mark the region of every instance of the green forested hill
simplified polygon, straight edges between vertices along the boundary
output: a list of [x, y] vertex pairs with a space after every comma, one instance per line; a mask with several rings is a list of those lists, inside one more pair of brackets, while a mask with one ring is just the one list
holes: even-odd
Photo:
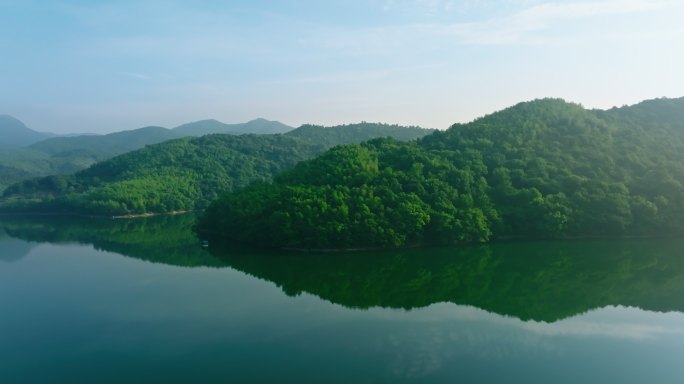
[[[10, 186], [4, 193], [3, 206], [5, 210], [21, 211], [64, 212], [103, 215], [139, 214], [151, 212], [164, 212], [204, 208], [222, 192], [236, 189], [254, 181], [268, 180], [279, 171], [321, 153], [339, 140], [353, 141], [353, 133], [345, 135], [336, 131], [348, 129], [343, 126], [334, 128], [317, 128], [327, 133], [321, 136], [293, 135], [210, 135], [198, 138], [186, 138], [169, 141], [124, 154], [103, 162], [70, 176], [52, 176], [30, 180]], [[372, 137], [391, 133], [381, 124], [364, 124], [364, 132]], [[399, 135], [405, 135], [404, 130], [425, 135], [431, 131], [415, 128], [393, 127]]]
[[534, 238], [585, 236], [646, 236], [684, 233], [684, 122], [682, 118], [684, 99], [661, 99], [607, 111], [586, 110], [580, 106], [555, 99], [544, 99], [520, 104], [465, 124], [457, 124], [444, 132], [436, 132], [413, 144], [382, 140], [335, 148], [320, 157], [300, 164], [293, 169], [277, 176], [274, 183], [260, 183], [224, 196], [209, 207], [197, 228], [205, 235], [276, 247], [321, 248], [377, 247], [486, 241], [493, 238], [521, 237]]
[[[0, 191], [11, 184], [34, 177], [69, 174], [84, 169], [93, 164], [127, 152], [142, 148], [147, 145], [160, 143], [172, 139], [191, 136], [195, 137], [208, 134], [221, 133], [240, 134], [244, 133], [267, 134], [285, 132], [293, 128], [279, 122], [262, 119], [256, 119], [245, 123], [227, 124], [214, 120], [204, 120], [186, 124], [170, 129], [153, 126], [101, 135], [79, 135], [55, 137], [29, 130], [23, 124], [8, 117], [0, 116], [0, 132], [6, 137], [0, 140]], [[4, 146], [5, 142], [12, 142], [19, 133], [24, 134], [31, 133], [38, 138], [22, 142], [23, 146], [16, 145], [11, 148]], [[15, 136], [14, 131], [20, 131]]]

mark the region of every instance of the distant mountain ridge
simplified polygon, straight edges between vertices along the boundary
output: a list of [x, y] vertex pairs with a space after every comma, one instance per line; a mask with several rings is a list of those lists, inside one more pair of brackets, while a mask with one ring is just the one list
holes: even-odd
[[181, 136], [200, 136], [208, 134], [271, 134], [284, 133], [294, 129], [293, 127], [287, 125], [277, 121], [272, 121], [261, 118], [258, 118], [245, 123], [233, 124], [227, 124], [213, 119], [196, 121], [178, 126], [171, 130]]
[[85, 135], [66, 137], [56, 137], [38, 142], [28, 147], [50, 155], [78, 151], [85, 151], [94, 153], [102, 157], [110, 157], [120, 153], [124, 153], [144, 146], [176, 138], [179, 137], [169, 129], [161, 127], [150, 126], [131, 130], [123, 131], [102, 135]]
[[88, 149], [100, 154], [107, 158], [144, 147], [146, 145], [155, 144], [172, 139], [190, 136], [196, 137], [208, 134], [261, 134], [284, 133], [294, 128], [282, 123], [263, 119], [252, 120], [245, 123], [227, 124], [211, 119], [188, 123], [170, 129], [159, 126], [151, 126], [130, 130], [116, 132], [103, 135], [86, 135], [54, 138], [31, 145], [32, 148], [52, 155], [69, 151]]
[[9, 115], [0, 115], [0, 149], [23, 147], [48, 138], [56, 136], [55, 134], [35, 131], [29, 128], [21, 121]]
[[46, 176], [52, 174], [68, 174], [85, 168], [97, 162], [150, 145], [187, 136], [202, 136], [208, 134], [264, 134], [283, 133], [294, 129], [286, 124], [261, 118], [238, 124], [227, 124], [214, 120], [205, 120], [184, 124], [171, 129], [158, 126], [151, 126], [106, 134], [59, 135], [48, 133], [42, 133], [30, 130], [20, 121], [9, 116], [0, 116], [0, 191], [10, 184], [34, 177]]

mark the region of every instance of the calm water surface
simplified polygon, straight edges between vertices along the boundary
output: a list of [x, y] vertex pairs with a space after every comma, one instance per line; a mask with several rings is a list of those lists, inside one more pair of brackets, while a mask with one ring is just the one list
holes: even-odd
[[683, 383], [684, 375], [684, 241], [660, 240], [512, 243], [486, 246], [349, 254], [276, 254], [233, 249], [201, 249], [189, 230], [192, 216], [118, 222], [0, 218], [0, 383], [97, 383], [364, 382]]

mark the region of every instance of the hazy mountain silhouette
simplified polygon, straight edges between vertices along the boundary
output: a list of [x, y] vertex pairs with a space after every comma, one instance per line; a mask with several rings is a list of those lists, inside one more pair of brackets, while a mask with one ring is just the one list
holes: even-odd
[[16, 148], [26, 146], [45, 139], [55, 136], [54, 134], [35, 131], [29, 128], [21, 121], [9, 115], [0, 115], [0, 149], [11, 148]]
[[150, 145], [187, 136], [202, 136], [208, 134], [269, 134], [286, 132], [294, 129], [282, 123], [263, 119], [256, 119], [245, 123], [235, 124], [227, 124], [214, 120], [204, 120], [181, 125], [172, 129], [156, 126], [152, 126], [100, 135], [96, 134], [62, 135], [58, 137], [54, 134], [36, 132], [27, 128], [20, 121], [8, 116], [0, 116], [0, 191], [10, 184], [31, 178], [57, 174], [68, 174], [85, 168], [97, 162]]
[[226, 124], [213, 119], [198, 121], [181, 125], [172, 129], [173, 132], [183, 136], [197, 136], [220, 133], [227, 134], [243, 134], [247, 133], [258, 134], [269, 134], [284, 133], [293, 129], [293, 127], [284, 124], [277, 121], [270, 121], [262, 118], [258, 118], [245, 123], [235, 124]]

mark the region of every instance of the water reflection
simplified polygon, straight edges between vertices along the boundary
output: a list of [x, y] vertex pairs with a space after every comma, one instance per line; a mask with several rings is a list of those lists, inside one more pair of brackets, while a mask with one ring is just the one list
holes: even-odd
[[596, 241], [512, 243], [470, 247], [421, 249], [389, 252], [327, 255], [305, 254], [262, 254], [257, 257], [246, 252], [232, 252], [223, 256], [231, 267], [260, 278], [274, 282], [290, 295], [308, 292], [335, 303], [354, 308], [385, 307], [411, 309], [442, 302], [470, 305], [492, 312], [516, 317], [524, 320], [555, 321], [594, 309], [611, 305], [634, 306], [651, 311], [684, 311], [684, 242], [672, 240], [631, 240], [627, 241]]
[[33, 248], [35, 244], [13, 238], [6, 234], [4, 230], [0, 227], [0, 262], [14, 262], [26, 256]]
[[0, 231], [4, 231], [8, 236], [31, 242], [44, 242], [56, 244], [74, 243], [92, 245], [95, 249], [119, 253], [126, 256], [156, 263], [188, 267], [202, 266], [217, 267], [226, 266], [223, 261], [200, 249], [198, 240], [190, 229], [196, 220], [194, 215], [179, 215], [177, 216], [163, 216], [123, 220], [69, 217], [43, 216], [28, 217], [12, 216], [0, 218]]
[[[189, 267], [198, 266], [229, 267], [274, 283], [291, 297], [305, 292], [346, 307], [365, 309], [376, 307], [411, 309], [446, 302], [477, 307], [486, 311], [528, 320], [552, 322], [605, 306], [633, 306], [652, 311], [684, 311], [684, 240], [583, 241], [563, 242], [526, 242], [450, 248], [438, 248], [344, 254], [319, 254], [267, 252], [236, 248], [204, 250], [190, 230], [195, 218], [191, 216], [176, 216], [120, 221], [83, 219], [31, 218], [2, 219], [2, 228], [10, 236], [30, 241], [55, 242], [72, 242], [92, 244], [97, 248], [152, 262]], [[17, 250], [11, 257], [20, 257], [23, 251]]]

